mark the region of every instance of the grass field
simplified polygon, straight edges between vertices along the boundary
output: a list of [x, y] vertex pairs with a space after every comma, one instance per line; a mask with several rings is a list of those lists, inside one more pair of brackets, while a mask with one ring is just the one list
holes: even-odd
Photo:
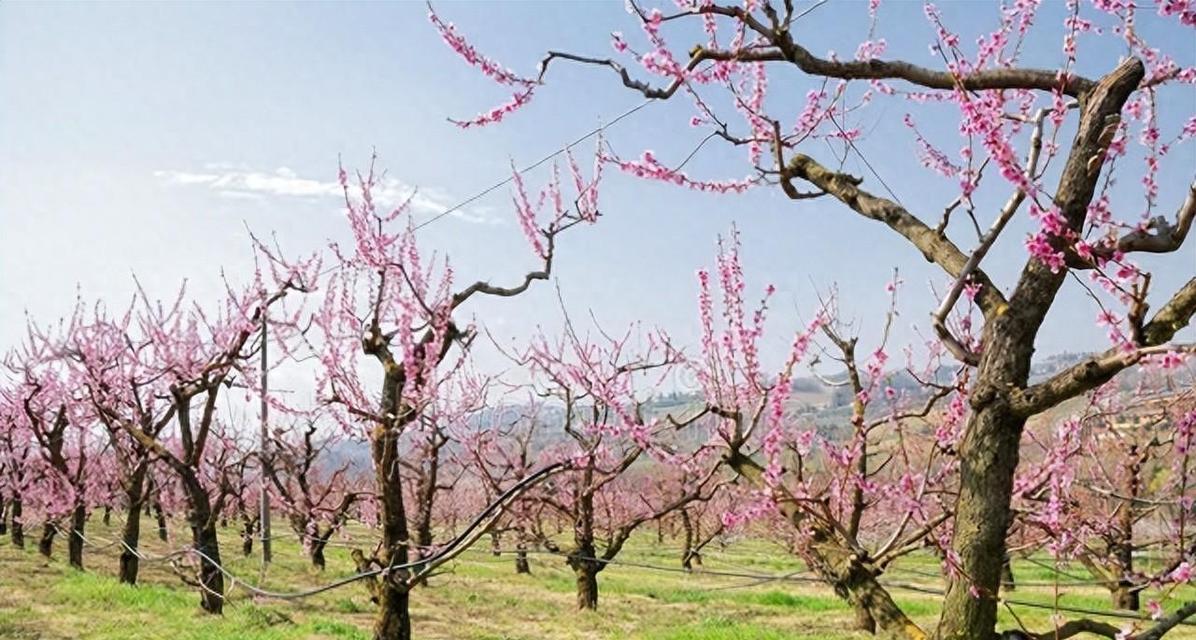
[[[559, 556], [533, 555], [531, 575], [515, 575], [512, 556], [495, 557], [479, 546], [412, 595], [414, 626], [418, 638], [440, 640], [586, 639], [705, 640], [796, 640], [870, 638], [847, 630], [853, 613], [823, 585], [802, 582], [761, 580], [613, 565], [599, 576], [601, 594], [599, 611], [580, 613], [574, 609], [574, 577]], [[97, 522], [89, 524], [88, 537], [97, 546], [85, 552], [86, 573], [68, 568], [64, 539], [55, 540], [55, 558], [48, 562], [36, 553], [36, 532], [27, 537], [27, 549], [14, 549], [6, 536], [0, 544], [0, 639], [178, 640], [222, 639], [265, 640], [368, 639], [373, 610], [364, 587], [356, 584], [300, 601], [257, 601], [240, 588], [232, 588], [223, 618], [199, 613], [197, 594], [161, 563], [143, 564], [139, 587], [123, 586], [116, 579], [116, 547], [99, 548], [118, 533]], [[347, 548], [330, 548], [326, 572], [312, 570], [293, 537], [275, 540], [275, 560], [261, 585], [283, 592], [323, 584], [354, 572]], [[713, 549], [706, 556], [705, 570], [777, 575], [803, 570], [802, 565], [777, 548], [759, 541], [745, 541], [723, 550]], [[1057, 590], [1051, 585], [1021, 587], [1010, 597], [1049, 605], [1055, 599], [1068, 606], [1108, 610], [1107, 594], [1097, 587], [1067, 587], [1065, 582]], [[645, 535], [626, 551], [621, 560], [670, 568], [679, 565], [669, 540], [660, 545]], [[886, 580], [918, 588], [938, 588], [933, 558], [913, 558]], [[235, 528], [223, 530], [222, 549], [229, 570], [257, 584], [259, 557], [242, 558]], [[909, 589], [892, 589], [902, 607], [921, 624], [932, 627], [937, 615], [938, 598]], [[1049, 630], [1051, 610], [1014, 606], [1018, 619], [1033, 631]], [[1023, 561], [1014, 567], [1019, 581], [1053, 582], [1051, 570]], [[164, 544], [155, 538], [144, 543], [147, 554], [159, 555], [184, 545], [183, 539]], [[1180, 628], [1167, 637], [1196, 638], [1196, 627]], [[1002, 612], [1003, 629], [1018, 626], [1008, 609]], [[1072, 575], [1084, 572], [1074, 565], [1067, 570]], [[155, 531], [148, 521], [142, 531]]]

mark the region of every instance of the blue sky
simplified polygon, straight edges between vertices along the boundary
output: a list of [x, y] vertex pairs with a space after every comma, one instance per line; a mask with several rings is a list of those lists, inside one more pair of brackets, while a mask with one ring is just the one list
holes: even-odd
[[[461, 132], [445, 118], [470, 116], [505, 99], [505, 93], [464, 65], [438, 40], [421, 4], [147, 3], [3, 3], [0, 7], [0, 229], [6, 241], [0, 259], [0, 343], [12, 344], [22, 337], [24, 308], [38, 319], [52, 319], [70, 309], [76, 285], [88, 299], [126, 300], [134, 272], [155, 292], [166, 295], [185, 277], [198, 297], [216, 295], [220, 269], [243, 274], [251, 259], [245, 228], [276, 235], [289, 251], [309, 250], [346, 235], [331, 184], [339, 156], [348, 168], [365, 166], [374, 147], [396, 185], [419, 185], [426, 215], [507, 177], [509, 160], [525, 165], [642, 101], [597, 70], [561, 66], [533, 104], [497, 127]], [[777, 284], [776, 324], [792, 328], [798, 314], [809, 316], [816, 289], [838, 284], [845, 313], [860, 320], [866, 338], [879, 330], [885, 283], [896, 265], [907, 282], [896, 339], [910, 342], [934, 306], [928, 283], [944, 286], [945, 278], [899, 238], [826, 199], [794, 204], [773, 188], [738, 196], [705, 195], [610, 174], [602, 194], [604, 220], [563, 240], [557, 269], [561, 290], [572, 315], [592, 309], [605, 326], [620, 327], [637, 318], [669, 329], [687, 343], [696, 330], [695, 269], [713, 263], [715, 237], [736, 222], [742, 232], [750, 281]], [[486, 53], [527, 74], [549, 47], [608, 56], [610, 31], [623, 31], [635, 43], [637, 26], [618, 3], [440, 3], [437, 8]], [[427, 228], [425, 241], [451, 254], [461, 278], [512, 279], [533, 264], [502, 189]], [[910, 210], [932, 220], [955, 195], [953, 185], [916, 165], [914, 142], [900, 120], [910, 106], [892, 99], [872, 106], [859, 122], [871, 134], [858, 146]], [[651, 148], [665, 162], [681, 160], [705, 133], [688, 127], [689, 106], [680, 102], [649, 105], [608, 132], [611, 146], [627, 157]], [[851, 55], [868, 30], [865, 2], [829, 2], [799, 24], [795, 33], [812, 51]], [[483, 303], [473, 310], [497, 335], [512, 339], [561, 324], [554, 289], [546, 285], [526, 298]], [[1041, 337], [1041, 353], [1104, 347], [1092, 305], [1070, 283]], [[890, 54], [933, 66], [927, 46], [934, 36], [917, 2], [886, 2], [881, 9], [880, 33], [889, 40]], [[1047, 3], [1025, 57], [1036, 66], [1060, 65], [1062, 3]], [[1196, 38], [1144, 11], [1138, 27], [1185, 66], [1196, 65]], [[1191, 144], [1176, 150], [1164, 165], [1161, 212], [1171, 215], [1196, 167], [1196, 156]], [[741, 153], [710, 144], [687, 168], [704, 177], [736, 178], [749, 172]], [[944, 16], [968, 41], [994, 25], [996, 4], [970, 2], [945, 5]], [[1023, 258], [1024, 212], [990, 259], [989, 273], [1008, 288]], [[800, 110], [798, 98], [814, 85], [795, 71], [777, 69], [770, 103], [789, 118]], [[1172, 291], [1196, 270], [1196, 244], [1190, 241], [1181, 256], [1158, 262], [1155, 291]], [[1081, 71], [1094, 75], [1113, 66], [1123, 50], [1114, 38], [1083, 39]], [[1164, 136], [1196, 110], [1196, 92], [1190, 86], [1165, 92]], [[957, 117], [945, 110], [920, 116], [927, 133], [951, 150]], [[883, 190], [854, 158], [846, 166], [876, 192]], [[1007, 194], [992, 194], [979, 210], [987, 221]], [[1141, 201], [1131, 194], [1121, 202], [1135, 216]], [[790, 334], [776, 331], [770, 346], [782, 349]], [[533, 185], [547, 177], [543, 170], [528, 177]]]

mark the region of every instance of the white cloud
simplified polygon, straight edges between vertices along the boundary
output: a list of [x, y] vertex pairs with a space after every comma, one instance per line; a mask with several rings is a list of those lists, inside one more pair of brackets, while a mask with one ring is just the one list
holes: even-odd
[[[322, 199], [343, 199], [343, 189], [336, 181], [323, 181], [302, 177], [289, 167], [280, 167], [271, 172], [263, 172], [224, 163], [207, 163], [203, 172], [167, 170], [154, 171], [154, 176], [167, 185], [186, 187], [204, 186], [225, 198], [250, 199], [262, 199], [268, 197], [288, 197], [317, 200]], [[392, 177], [383, 177], [374, 192], [375, 203], [383, 207], [394, 207], [409, 199], [411, 210], [422, 218], [441, 214], [453, 206], [453, 200], [447, 192], [436, 188], [416, 188]], [[453, 210], [449, 215], [466, 222], [481, 224], [500, 224], [504, 221], [489, 207], [472, 207]]]

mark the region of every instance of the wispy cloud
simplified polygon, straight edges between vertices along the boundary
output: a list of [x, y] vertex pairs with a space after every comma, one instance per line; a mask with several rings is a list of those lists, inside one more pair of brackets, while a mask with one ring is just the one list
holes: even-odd
[[[343, 199], [343, 190], [336, 181], [322, 181], [300, 176], [290, 168], [280, 167], [271, 172], [256, 171], [246, 167], [219, 163], [205, 164], [203, 171], [157, 170], [153, 175], [167, 185], [186, 187], [204, 187], [226, 198], [259, 200], [272, 197], [285, 197], [315, 200]], [[441, 214], [454, 205], [453, 198], [442, 190], [434, 188], [416, 188], [400, 180], [388, 176], [382, 178], [374, 192], [375, 202], [384, 207], [394, 207], [409, 199], [412, 213], [424, 218]], [[454, 210], [449, 215], [466, 222], [484, 224], [500, 224], [502, 219], [494, 215], [492, 208], [479, 206]]]

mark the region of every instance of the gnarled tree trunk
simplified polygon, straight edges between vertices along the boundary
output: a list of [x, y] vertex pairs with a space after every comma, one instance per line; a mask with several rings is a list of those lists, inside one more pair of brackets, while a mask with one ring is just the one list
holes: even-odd
[[134, 470], [124, 491], [124, 499], [128, 500], [128, 509], [124, 514], [124, 527], [121, 532], [121, 566], [120, 573], [122, 583], [129, 585], [138, 584], [138, 573], [140, 569], [140, 560], [136, 552], [141, 541], [141, 511], [145, 504], [145, 485], [148, 463], [141, 463]]
[[[901, 609], [878, 580], [881, 571], [867, 557], [862, 557], [840, 540], [834, 531], [812, 519], [811, 543], [803, 551], [803, 558], [814, 573], [834, 589], [835, 593], [852, 605], [854, 610], [865, 609], [873, 621], [875, 629], [886, 637], [907, 640], [926, 640], [927, 636]], [[723, 459], [739, 476], [756, 486], [764, 486], [763, 469], [757, 462], [737, 451], [731, 451]], [[802, 528], [807, 521], [797, 499], [783, 493], [777, 504], [778, 509], [795, 528]]]
[[854, 630], [861, 631], [872, 634], [876, 634], [876, 622], [867, 608], [859, 605], [853, 605], [854, 614], [853, 627]]
[[23, 549], [25, 545], [23, 523], [22, 519], [23, 515], [23, 502], [19, 497], [13, 499], [10, 512], [11, 520], [10, 535], [12, 543], [15, 547]]
[[517, 575], [518, 574], [529, 574], [531, 573], [526, 544], [521, 542], [517, 545], [515, 565]]
[[317, 539], [311, 542], [310, 559], [313, 566], [322, 572], [326, 568], [325, 549], [327, 541], [323, 539]]
[[600, 569], [594, 562], [582, 560], [576, 563], [574, 570], [576, 578], [577, 604], [579, 610], [596, 610], [598, 606], [599, 590], [597, 579], [597, 575]]
[[[387, 429], [373, 438], [371, 449], [379, 492], [382, 527], [382, 546], [380, 559], [384, 567], [408, 564], [408, 528], [402, 488], [401, 466], [398, 462], [398, 434], [392, 429]], [[374, 628], [374, 640], [411, 640], [411, 621], [409, 609], [410, 590], [406, 580], [410, 573], [407, 569], [396, 569], [385, 574], [378, 590], [379, 608]], [[387, 390], [392, 389], [394, 385], [386, 385]]]
[[76, 569], [82, 570], [84, 568], [83, 563], [83, 549], [85, 541], [84, 536], [87, 514], [85, 506], [81, 504], [76, 506], [72, 513], [72, 524], [68, 541], [68, 557], [70, 566]]
[[40, 554], [47, 558], [52, 557], [52, 546], [54, 538], [57, 532], [57, 527], [52, 523], [48, 522], [43, 525], [42, 534], [38, 544], [38, 550]]
[[188, 472], [180, 474], [189, 502], [189, 510], [188, 517], [192, 535], [193, 547], [199, 554], [201, 608], [208, 613], [219, 615], [223, 613], [224, 593], [224, 576], [220, 566], [221, 561], [216, 523], [208, 495], [193, 473]]
[[[1037, 333], [1067, 275], [1067, 269], [1054, 269], [1033, 258], [1025, 266], [1007, 306], [988, 312], [981, 342], [984, 346], [970, 398], [972, 410], [960, 452], [960, 489], [956, 503], [953, 548], [961, 560], [960, 577], [949, 584], [937, 635], [943, 640], [987, 640], [994, 637], [1002, 561], [1006, 552], [1005, 539], [1011, 520], [1011, 495], [1023, 427], [1032, 410], [1013, 408], [1013, 392], [1026, 388]], [[1080, 122], [1053, 200], [1071, 230], [1078, 231], [1082, 227], [1100, 175], [1100, 163], [1119, 122], [1119, 112], [1144, 75], [1143, 63], [1131, 58], [1100, 80], [1082, 100]], [[1036, 406], [1033, 398], [1019, 397], [1030, 406]]]

